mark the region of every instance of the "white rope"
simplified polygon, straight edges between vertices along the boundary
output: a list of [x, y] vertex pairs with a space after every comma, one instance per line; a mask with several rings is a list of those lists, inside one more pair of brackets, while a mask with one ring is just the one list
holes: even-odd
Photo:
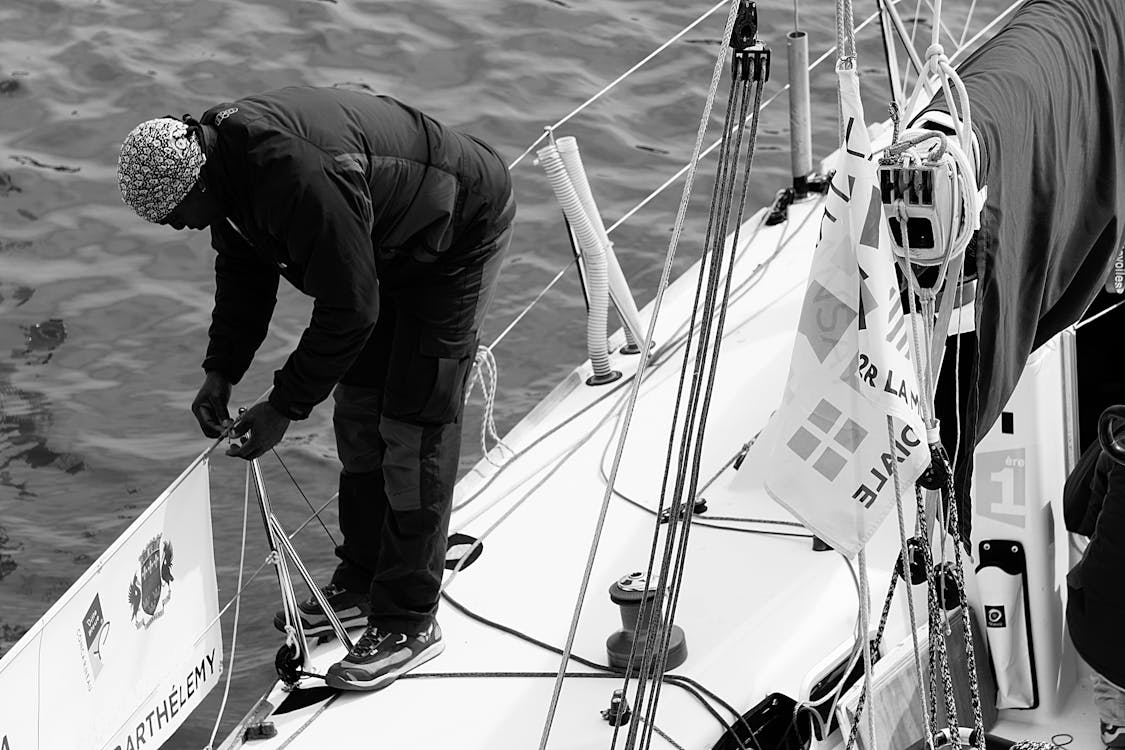
[[856, 58], [855, 30], [852, 0], [836, 0], [836, 34], [838, 54], [838, 61], [845, 61], [854, 66]]
[[984, 27], [973, 36], [968, 42], [961, 44], [951, 57], [951, 61], [955, 64], [961, 60], [975, 45], [979, 41], [994, 28], [1005, 20], [1010, 14], [1023, 5], [1026, 0], [1014, 0], [1007, 8], [996, 16]]
[[208, 742], [203, 750], [212, 750], [226, 707], [233, 675], [237, 643], [241, 596], [243, 581], [248, 521], [248, 512], [250, 489], [250, 466], [247, 462], [247, 468], [244, 493], [244, 502], [238, 576], [238, 589], [234, 597], [235, 607], [234, 618], [232, 626], [231, 645], [227, 667], [227, 674], [222, 698], [217, 716]]
[[[631, 388], [621, 435], [607, 486], [605, 490], [596, 526], [591, 542], [586, 565], [568, 632], [539, 746], [539, 750], [545, 750], [561, 693], [566, 668], [573, 646], [585, 596], [592, 573], [598, 545], [613, 492], [613, 487], [623, 454], [631, 420], [651, 353], [651, 347], [642, 345], [637, 369]], [[669, 283], [674, 259], [685, 221], [693, 187], [696, 167], [709, 123], [712, 108], [727, 57], [725, 44], [717, 53], [704, 109], [700, 118], [689, 171], [687, 176], [654, 301], [645, 341], [652, 341], [664, 295]], [[731, 2], [722, 40], [729, 39], [739, 10], [739, 3]]]
[[1114, 311], [1123, 304], [1125, 304], [1125, 300], [1118, 302], [1094, 315], [1084, 320], [1078, 322], [1074, 327], [1077, 330], [1097, 320], [1103, 316]]
[[495, 400], [498, 388], [498, 368], [490, 347], [478, 346], [476, 355], [463, 401], [467, 405], [478, 382], [480, 385], [484, 406], [480, 430], [480, 442], [482, 455], [493, 466], [500, 467], [503, 463], [498, 463], [492, 459], [487, 441], [490, 437], [496, 448], [506, 450], [510, 457], [515, 455], [515, 451], [505, 444], [498, 434], [494, 418]]
[[862, 547], [858, 554], [860, 601], [860, 614], [864, 669], [864, 692], [868, 697], [867, 701], [868, 705], [867, 716], [870, 745], [865, 744], [865, 750], [877, 750], [878, 745], [874, 720], [874, 697], [871, 683], [873, 663], [869, 633], [870, 605], [868, 574], [866, 556], [866, 548]]

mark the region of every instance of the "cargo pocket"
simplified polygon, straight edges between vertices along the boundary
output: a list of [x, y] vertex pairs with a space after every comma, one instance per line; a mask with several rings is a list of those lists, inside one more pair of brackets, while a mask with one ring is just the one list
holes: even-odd
[[453, 337], [432, 334], [423, 336], [419, 342], [418, 352], [424, 365], [433, 372], [432, 387], [424, 401], [418, 416], [420, 422], [431, 424], [447, 424], [455, 422], [460, 416], [465, 384], [473, 361], [476, 347], [476, 336], [472, 334]]

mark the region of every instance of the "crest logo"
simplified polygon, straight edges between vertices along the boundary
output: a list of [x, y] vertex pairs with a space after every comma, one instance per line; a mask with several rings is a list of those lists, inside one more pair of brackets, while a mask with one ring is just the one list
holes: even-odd
[[140, 564], [139, 574], [135, 574], [128, 590], [128, 600], [132, 610], [132, 619], [136, 628], [147, 628], [155, 620], [163, 614], [165, 605], [171, 596], [173, 550], [169, 541], [165, 540], [161, 543], [163, 536], [159, 534], [148, 542], [138, 559]]

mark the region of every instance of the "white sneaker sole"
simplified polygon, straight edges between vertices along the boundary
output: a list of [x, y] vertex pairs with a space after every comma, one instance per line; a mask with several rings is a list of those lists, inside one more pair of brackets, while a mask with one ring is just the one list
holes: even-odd
[[413, 658], [398, 667], [371, 680], [345, 680], [331, 674], [326, 675], [325, 682], [329, 687], [343, 690], [358, 691], [375, 691], [387, 687], [399, 677], [441, 654], [445, 648], [444, 639], [433, 644]]

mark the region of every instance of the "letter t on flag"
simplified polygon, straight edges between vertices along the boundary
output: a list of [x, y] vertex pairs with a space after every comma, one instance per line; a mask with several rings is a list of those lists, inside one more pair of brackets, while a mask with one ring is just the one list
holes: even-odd
[[825, 208], [800, 317], [787, 384], [780, 407], [753, 446], [746, 468], [760, 467], [764, 480], [765, 490], [828, 544], [850, 557], [859, 552], [895, 506], [895, 463], [901, 492], [913, 498], [911, 485], [930, 463], [919, 405], [919, 388], [910, 356], [909, 326], [903, 313], [876, 177], [855, 70], [837, 68], [845, 135]]

